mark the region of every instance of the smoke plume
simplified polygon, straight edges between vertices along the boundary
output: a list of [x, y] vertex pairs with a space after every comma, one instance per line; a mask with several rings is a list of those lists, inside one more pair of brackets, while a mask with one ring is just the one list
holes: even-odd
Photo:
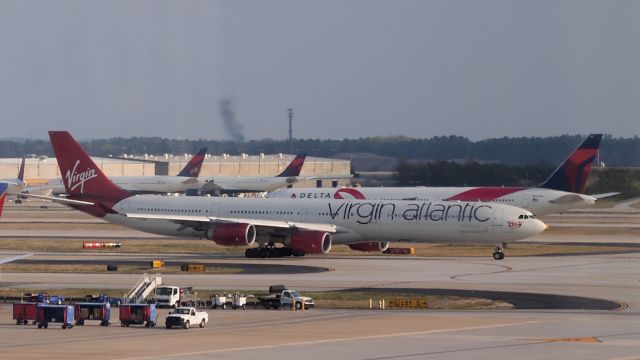
[[231, 137], [233, 141], [241, 143], [245, 141], [245, 138], [243, 134], [243, 126], [237, 121], [231, 100], [226, 98], [219, 101], [220, 115], [223, 121], [224, 127], [227, 132]]

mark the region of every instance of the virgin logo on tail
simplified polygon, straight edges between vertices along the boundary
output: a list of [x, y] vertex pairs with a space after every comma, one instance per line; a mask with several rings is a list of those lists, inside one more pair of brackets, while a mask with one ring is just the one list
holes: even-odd
[[65, 176], [70, 191], [75, 190], [80, 185], [80, 194], [84, 193], [84, 183], [91, 179], [95, 178], [98, 176], [95, 170], [90, 168], [77, 174], [76, 170], [80, 163], [80, 160], [76, 160], [76, 162], [72, 170], [68, 170]]

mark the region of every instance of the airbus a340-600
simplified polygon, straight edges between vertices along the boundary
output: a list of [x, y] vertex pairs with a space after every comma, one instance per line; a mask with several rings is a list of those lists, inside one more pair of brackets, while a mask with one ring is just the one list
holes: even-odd
[[[135, 229], [157, 234], [210, 239], [223, 246], [250, 246], [258, 242], [261, 247], [246, 249], [247, 257], [266, 256], [301, 255], [309, 253], [329, 253], [332, 244], [345, 244], [383, 247], [389, 242], [401, 241], [415, 242], [480, 243], [511, 242], [541, 233], [546, 227], [531, 212], [504, 204], [459, 201], [341, 200], [332, 199], [292, 201], [287, 199], [197, 197], [190, 196], [172, 197], [152, 195], [134, 196], [113, 184], [102, 172], [69, 133], [62, 131], [51, 131], [50, 136], [69, 198], [51, 198], [55, 202], [63, 203], [97, 217]], [[274, 246], [283, 243], [283, 248]]]
[[509, 204], [529, 210], [539, 216], [580, 208], [594, 204], [599, 195], [590, 196], [584, 194], [586, 182], [593, 162], [598, 150], [602, 134], [590, 134], [570, 155], [552, 175], [541, 185], [533, 188], [519, 187], [369, 187], [347, 188], [294, 188], [280, 189], [266, 195], [270, 198], [321, 199], [331, 198], [338, 199], [407, 199], [426, 201], [438, 200], [449, 201], [478, 201]]

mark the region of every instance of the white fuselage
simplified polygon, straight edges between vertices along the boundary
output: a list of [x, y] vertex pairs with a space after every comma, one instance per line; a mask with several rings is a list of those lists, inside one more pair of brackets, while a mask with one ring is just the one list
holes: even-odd
[[[110, 177], [111, 181], [121, 188], [132, 193], [183, 193], [189, 189], [197, 189], [201, 186], [195, 178], [177, 176], [169, 176], [159, 175], [157, 176], [116, 176]], [[61, 178], [57, 178], [49, 181], [46, 185], [41, 186], [41, 188], [50, 187], [54, 195], [67, 193]]]
[[5, 182], [8, 184], [7, 191], [7, 195], [17, 195], [23, 191], [26, 185], [25, 182], [19, 179], [0, 179], [0, 182]]
[[[355, 243], [365, 241], [446, 242], [491, 243], [516, 241], [538, 234], [545, 229], [545, 224], [535, 218], [527, 211], [509, 205], [466, 202], [383, 201], [373, 200], [333, 200], [248, 199], [238, 198], [181, 197], [150, 196], [129, 197], [114, 205], [113, 209], [121, 214], [107, 214], [105, 220], [147, 232], [172, 236], [203, 237], [206, 229], [214, 223], [202, 222], [200, 230], [183, 225], [190, 219], [220, 218], [242, 223], [251, 223], [252, 219], [284, 221], [305, 224], [331, 224], [338, 228], [332, 236], [335, 244]], [[175, 220], [147, 218], [142, 219], [127, 217], [122, 214], [172, 216]], [[183, 216], [184, 222], [174, 221]]]
[[[269, 198], [323, 199], [331, 199], [338, 198], [347, 199], [362, 198], [372, 200], [401, 200], [440, 201], [452, 198], [465, 193], [469, 202], [477, 200], [495, 203], [506, 204], [526, 209], [539, 216], [585, 207], [595, 204], [596, 198], [586, 195], [542, 188], [488, 188], [495, 189], [496, 198], [488, 199], [475, 199], [471, 198], [476, 190], [484, 188], [464, 187], [359, 187], [355, 188], [289, 188], [277, 190], [266, 195]], [[482, 195], [487, 196], [486, 192]]]
[[204, 192], [222, 191], [229, 192], [262, 192], [273, 191], [286, 186], [297, 181], [295, 177], [264, 177], [254, 176], [230, 177], [221, 176], [217, 177], [199, 178], [201, 189]]

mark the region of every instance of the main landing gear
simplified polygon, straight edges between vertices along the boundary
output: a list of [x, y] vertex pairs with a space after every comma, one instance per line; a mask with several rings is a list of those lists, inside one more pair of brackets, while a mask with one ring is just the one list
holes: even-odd
[[493, 257], [496, 260], [503, 260], [505, 256], [504, 251], [505, 245], [501, 243], [497, 245], [496, 246], [494, 250]]
[[245, 257], [250, 258], [276, 258], [292, 256], [304, 256], [304, 253], [294, 250], [288, 247], [275, 247], [274, 243], [269, 243], [257, 248], [249, 248], [245, 250]]

